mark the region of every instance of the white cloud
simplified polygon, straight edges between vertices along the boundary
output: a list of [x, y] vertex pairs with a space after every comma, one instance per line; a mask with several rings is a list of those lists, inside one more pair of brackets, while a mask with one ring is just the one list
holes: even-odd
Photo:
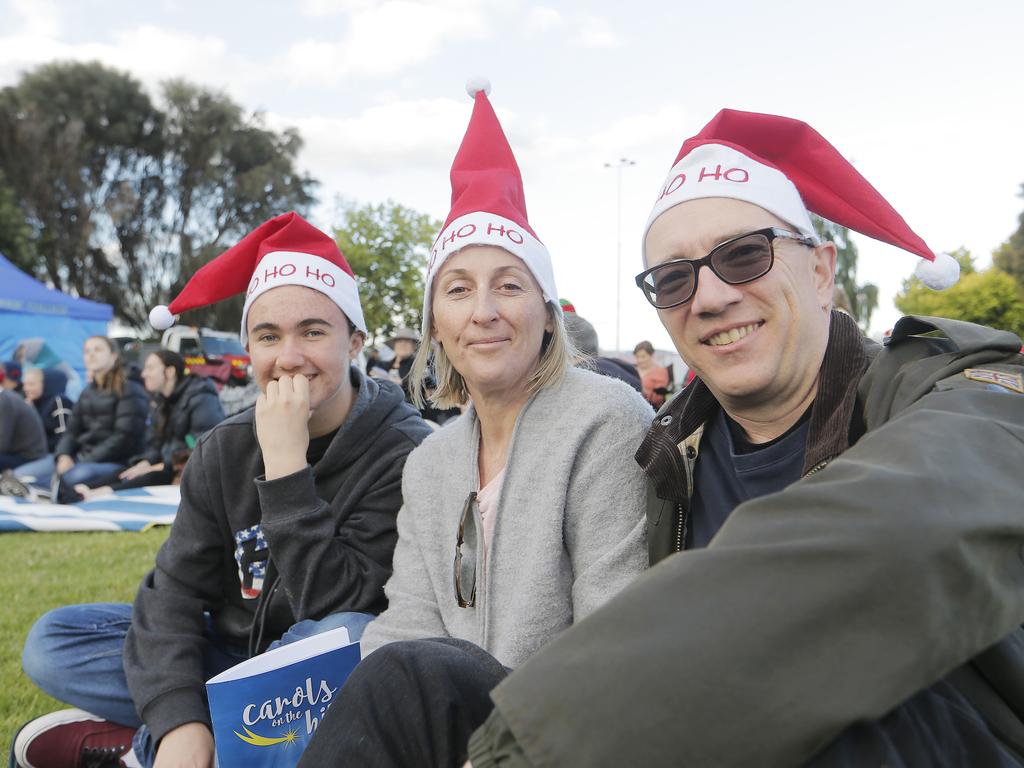
[[195, 35], [166, 30], [148, 24], [134, 29], [117, 31], [113, 34], [114, 42], [105, 58], [116, 66], [127, 69], [148, 83], [155, 83], [170, 77], [179, 77], [202, 82], [214, 78], [224, 86], [247, 68], [228, 54], [228, 47], [223, 39], [210, 35]]
[[210, 35], [196, 35], [145, 25], [139, 27], [113, 31], [112, 42], [73, 44], [62, 42], [49, 35], [22, 32], [0, 40], [0, 83], [16, 82], [19, 73], [54, 60], [90, 61], [97, 60], [109, 66], [126, 71], [140, 80], [155, 95], [159, 82], [171, 78], [182, 78], [224, 89], [237, 99], [243, 98], [246, 85], [254, 85], [262, 81], [267, 74], [267, 68], [232, 55], [223, 39]]
[[488, 32], [484, 12], [486, 3], [472, 0], [448, 0], [436, 3], [426, 3], [413, 0], [387, 0], [351, 13], [347, 32], [339, 42], [308, 40], [293, 44], [285, 56], [285, 67], [293, 82], [331, 84], [350, 74], [381, 76], [397, 73], [429, 59], [439, 52], [442, 46], [450, 42], [484, 37]]
[[[694, 124], [694, 117], [687, 110], [675, 103], [663, 104], [656, 112], [621, 116], [610, 125], [594, 134], [591, 138], [592, 145], [612, 154], [618, 152], [642, 149], [646, 152], [652, 147], [662, 148], [676, 144], [681, 144], [685, 136], [680, 132]], [[671, 157], [663, 158], [665, 165], [664, 170], [668, 172]]]
[[584, 47], [593, 48], [612, 48], [622, 46], [622, 41], [613, 29], [611, 25], [606, 19], [592, 16], [585, 18], [582, 22], [577, 42]]
[[530, 10], [526, 20], [526, 27], [528, 32], [535, 33], [545, 32], [562, 24], [562, 15], [556, 10], [548, 6], [535, 6]]
[[373, 7], [380, 0], [304, 0], [301, 6], [301, 11], [305, 16], [320, 17], [358, 11]]
[[12, 0], [14, 23], [11, 30], [6, 36], [0, 37], [0, 85], [14, 82], [22, 71], [58, 57], [63, 48], [55, 39], [60, 32], [60, 17], [55, 4], [46, 0]]
[[355, 172], [395, 174], [398, 179], [404, 173], [426, 169], [436, 173], [449, 165], [468, 120], [472, 104], [467, 99], [439, 98], [392, 102], [367, 108], [354, 117], [330, 118], [321, 116], [295, 117], [268, 114], [268, 123], [275, 128], [294, 126], [300, 131], [305, 143], [300, 164], [318, 177], [331, 176], [343, 177]]
[[15, 14], [21, 18], [21, 34], [32, 37], [54, 37], [60, 32], [60, 19], [58, 10], [55, 3], [50, 0], [13, 0], [12, 4]]

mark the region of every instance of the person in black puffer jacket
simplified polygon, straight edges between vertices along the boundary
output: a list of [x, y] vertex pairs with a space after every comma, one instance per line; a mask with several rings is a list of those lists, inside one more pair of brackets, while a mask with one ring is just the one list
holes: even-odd
[[161, 348], [147, 356], [141, 375], [146, 389], [151, 395], [151, 413], [145, 451], [131, 460], [127, 469], [97, 481], [76, 485], [75, 490], [86, 498], [115, 490], [173, 483], [175, 479], [175, 457], [189, 453], [200, 436], [222, 421], [224, 414], [215, 386], [209, 379], [185, 374], [185, 360], [175, 352]]
[[73, 485], [123, 469], [130, 458], [144, 451], [148, 406], [145, 390], [142, 386], [126, 378], [121, 360], [112, 342], [104, 336], [94, 336], [87, 339], [83, 348], [84, 363], [90, 382], [72, 411], [68, 427], [56, 446], [55, 454], [24, 464], [15, 470], [16, 478], [39, 488], [48, 488], [55, 476], [58, 481], [53, 491], [53, 499], [64, 504], [79, 500], [80, 496], [73, 491]]
[[34, 406], [43, 424], [46, 436], [48, 452], [53, 453], [62, 435], [67, 429], [74, 402], [65, 392], [68, 378], [65, 372], [56, 368], [29, 368], [24, 372], [23, 379], [24, 394], [27, 401]]

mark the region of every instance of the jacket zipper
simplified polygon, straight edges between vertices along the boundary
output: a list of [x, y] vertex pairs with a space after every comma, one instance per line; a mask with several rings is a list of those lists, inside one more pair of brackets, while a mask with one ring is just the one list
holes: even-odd
[[802, 476], [805, 478], [810, 476], [814, 474], [823, 469], [830, 463], [831, 459], [826, 459], [813, 467], [809, 470]]
[[[685, 440], [682, 456], [686, 472], [687, 488], [687, 508], [692, 498], [692, 491], [694, 483], [694, 465], [698, 455], [700, 441], [703, 431], [702, 426]], [[677, 503], [678, 520], [675, 552], [683, 551], [688, 527], [688, 516], [681, 501]]]
[[683, 504], [679, 501], [677, 504], [677, 517], [678, 515], [677, 535], [675, 551], [678, 552], [682, 551], [686, 532], [687, 522], [683, 508]]

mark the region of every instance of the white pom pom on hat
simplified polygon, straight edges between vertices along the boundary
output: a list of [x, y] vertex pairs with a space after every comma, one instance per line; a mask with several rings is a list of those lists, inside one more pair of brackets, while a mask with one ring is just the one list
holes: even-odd
[[960, 265], [953, 257], [945, 253], [936, 253], [934, 261], [921, 259], [915, 269], [915, 276], [923, 282], [928, 288], [938, 291], [949, 288], [958, 282], [960, 274]]
[[495, 246], [522, 260], [539, 284], [544, 300], [561, 313], [551, 256], [529, 223], [522, 176], [511, 146], [488, 97], [491, 85], [485, 78], [469, 78], [466, 83], [466, 90], [473, 102], [471, 117], [461, 144], [452, 163], [450, 177], [452, 187], [451, 208], [434, 243], [425, 279], [422, 337], [427, 339], [431, 333], [432, 285], [447, 259], [468, 246], [480, 245]]
[[491, 86], [490, 82], [487, 78], [479, 77], [472, 77], [467, 80], [466, 85], [466, 91], [471, 98], [474, 98], [478, 92], [483, 91], [485, 95], [489, 95], [491, 91]]
[[175, 323], [175, 317], [166, 305], [159, 305], [152, 308], [149, 314], [150, 325], [155, 329], [161, 331], [169, 328]]

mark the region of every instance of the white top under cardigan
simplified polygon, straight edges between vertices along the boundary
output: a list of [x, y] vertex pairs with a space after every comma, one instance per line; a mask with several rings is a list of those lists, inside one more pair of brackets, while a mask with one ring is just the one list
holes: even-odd
[[[645, 479], [633, 457], [654, 415], [642, 396], [619, 380], [573, 368], [560, 384], [542, 390], [528, 401], [517, 419], [508, 453], [486, 572], [481, 568], [482, 548], [475, 546], [478, 578], [476, 607], [458, 608], [453, 585], [453, 565], [458, 524], [469, 493], [479, 488], [478, 461], [479, 425], [473, 408], [426, 439], [408, 458], [403, 472], [403, 506], [398, 515], [398, 536], [393, 573], [385, 588], [390, 607], [367, 628], [361, 642], [364, 656], [387, 642], [449, 636], [473, 641], [507, 666], [516, 667], [557, 634], [614, 596], [646, 568]], [[476, 530], [483, 530], [477, 511]]]
[[477, 501], [482, 523], [483, 564], [486, 571], [487, 557], [487, 551], [490, 546], [496, 522], [501, 487], [504, 481], [505, 473], [505, 467], [484, 486], [480, 488], [477, 494]]

